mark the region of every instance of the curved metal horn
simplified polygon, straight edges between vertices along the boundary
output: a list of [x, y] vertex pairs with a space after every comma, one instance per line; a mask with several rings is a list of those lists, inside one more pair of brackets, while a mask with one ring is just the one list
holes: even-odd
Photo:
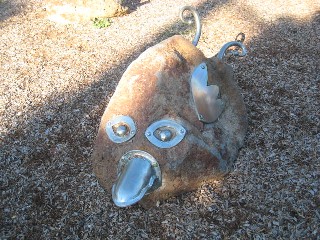
[[201, 25], [200, 18], [198, 13], [193, 7], [189, 6], [184, 6], [180, 11], [180, 19], [183, 20], [181, 21], [190, 25], [194, 22], [190, 19], [189, 20], [185, 18], [183, 14], [184, 14], [185, 11], [189, 11], [191, 12], [193, 17], [196, 24], [196, 34], [192, 42], [193, 45], [196, 46], [197, 46], [201, 33]]
[[[230, 52], [231, 55], [236, 56], [243, 57], [247, 55], [247, 51], [244, 45], [243, 46], [243, 42], [245, 39], [245, 34], [243, 33], [239, 33], [236, 38], [235, 41], [232, 41], [225, 44], [223, 46], [220, 50], [217, 56], [218, 59], [222, 60], [225, 55], [227, 50], [231, 47], [233, 46], [241, 48], [241, 53], [239, 50], [235, 50], [231, 51]], [[241, 37], [241, 39], [237, 39], [240, 37]]]
[[225, 55], [226, 52], [230, 47], [235, 46], [241, 48], [241, 52], [237, 50], [231, 51], [230, 54], [234, 56], [237, 56], [242, 57], [247, 55], [247, 51], [245, 47], [241, 42], [236, 41], [233, 41], [229, 42], [224, 45], [223, 46], [219, 52], [217, 58], [218, 56], [218, 59], [222, 60]]

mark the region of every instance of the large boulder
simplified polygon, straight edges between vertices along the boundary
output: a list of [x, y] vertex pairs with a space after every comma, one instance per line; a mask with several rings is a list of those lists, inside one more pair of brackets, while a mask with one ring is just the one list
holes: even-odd
[[96, 18], [103, 18], [114, 17], [122, 15], [128, 12], [128, 8], [123, 5], [121, 0], [69, 0], [65, 1], [59, 0], [46, 0], [46, 15], [50, 20], [61, 23], [65, 24], [83, 22]]
[[[214, 57], [210, 59], [206, 58], [202, 52], [181, 36], [174, 36], [148, 49], [137, 58], [128, 68], [121, 79], [102, 117], [94, 148], [94, 152], [92, 158], [94, 171], [102, 186], [109, 192], [117, 180], [119, 172], [119, 160], [127, 153], [133, 150], [145, 151], [156, 159], [161, 169], [162, 180], [159, 187], [144, 197], [140, 202], [145, 207], [152, 206], [158, 201], [188, 191], [194, 190], [205, 181], [212, 180], [219, 178], [231, 170], [240, 148], [243, 144], [247, 128], [247, 115], [245, 106], [238, 87], [233, 79], [233, 73], [232, 68]], [[220, 96], [224, 104], [224, 109], [220, 116], [215, 122], [206, 124], [199, 120], [190, 88], [190, 81], [193, 71], [201, 63], [206, 63], [209, 75], [208, 85], [217, 85], [220, 89]], [[151, 143], [147, 138], [146, 131], [151, 124], [163, 119], [170, 119], [177, 122], [186, 129], [186, 133], [182, 141], [172, 148], [160, 148]], [[135, 136], [123, 143], [116, 143], [110, 140], [106, 131], [107, 123], [118, 116], [128, 116], [135, 122]]]

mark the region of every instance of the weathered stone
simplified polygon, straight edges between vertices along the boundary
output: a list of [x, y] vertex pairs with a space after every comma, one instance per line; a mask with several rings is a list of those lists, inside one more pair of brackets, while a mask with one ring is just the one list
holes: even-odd
[[[246, 109], [239, 90], [233, 79], [232, 68], [215, 58], [208, 59], [195, 47], [181, 36], [174, 36], [146, 50], [128, 68], [121, 79], [102, 117], [94, 148], [93, 159], [93, 165], [94, 171], [99, 181], [106, 190], [110, 191], [117, 177], [117, 168], [119, 160], [126, 152], [133, 150], [141, 150], [149, 153], [158, 161], [162, 174], [162, 186], [142, 199], [140, 203], [144, 206], [152, 206], [156, 201], [188, 191], [194, 190], [204, 181], [217, 179], [232, 169], [233, 164], [236, 159], [239, 148], [242, 146], [247, 128], [247, 118]], [[202, 61], [207, 63], [209, 74], [209, 84], [214, 84], [219, 86], [222, 98], [225, 103], [225, 108], [218, 120], [210, 124], [204, 124], [198, 120], [190, 88], [190, 79], [193, 71]], [[175, 147], [164, 149], [157, 148], [148, 141], [144, 134], [147, 128], [154, 122], [166, 118], [174, 119], [182, 124], [187, 131], [185, 138]], [[135, 137], [127, 142], [118, 144], [111, 142], [106, 133], [105, 128], [108, 121], [118, 115], [130, 116], [135, 122], [137, 130]]]
[[71, 23], [75, 23], [89, 20], [100, 17], [103, 18], [120, 16], [128, 12], [128, 8], [123, 6], [121, 0], [69, 0], [65, 1], [59, 0], [46, 0], [46, 14], [49, 19], [53, 21], [66, 24]]

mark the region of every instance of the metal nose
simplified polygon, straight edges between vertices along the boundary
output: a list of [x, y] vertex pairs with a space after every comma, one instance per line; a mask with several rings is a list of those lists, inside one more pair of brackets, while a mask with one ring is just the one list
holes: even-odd
[[120, 207], [124, 207], [129, 206], [136, 203], [141, 200], [144, 196], [157, 188], [161, 185], [161, 175], [159, 176], [160, 171], [159, 166], [153, 157], [147, 153], [140, 151], [131, 151], [124, 155], [121, 159], [119, 163], [121, 168], [117, 180], [113, 186], [112, 191], [112, 197], [115, 204]]

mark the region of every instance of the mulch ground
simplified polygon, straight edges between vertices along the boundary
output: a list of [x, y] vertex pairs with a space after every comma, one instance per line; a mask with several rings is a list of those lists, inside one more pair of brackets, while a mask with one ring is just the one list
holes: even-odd
[[[320, 172], [319, 149], [320, 132], [319, 65], [320, 7], [317, 1], [263, 1], [253, 0], [185, 1], [153, 0], [144, 2], [134, 1], [131, 14], [113, 19], [110, 28], [96, 29], [91, 22], [63, 25], [45, 19], [45, 5], [42, 1], [0, 0], [0, 183], [1, 195], [0, 218], [0, 239], [7, 239], [319, 239], [320, 233]], [[109, 194], [102, 189], [92, 172], [90, 157], [101, 116], [121, 76], [130, 63], [147, 48], [174, 34], [181, 34], [191, 41], [193, 34], [192, 27], [184, 25], [178, 18], [180, 8], [185, 5], [194, 5], [202, 16], [203, 32], [198, 47], [209, 57], [214, 56], [223, 44], [234, 39], [239, 32], [245, 33], [248, 56], [241, 59], [229, 58], [228, 63], [232, 65], [248, 111], [249, 127], [245, 145], [241, 150], [233, 171], [222, 180], [204, 184], [197, 190], [159, 203], [157, 207], [146, 210], [137, 205], [125, 209], [115, 207]]]

